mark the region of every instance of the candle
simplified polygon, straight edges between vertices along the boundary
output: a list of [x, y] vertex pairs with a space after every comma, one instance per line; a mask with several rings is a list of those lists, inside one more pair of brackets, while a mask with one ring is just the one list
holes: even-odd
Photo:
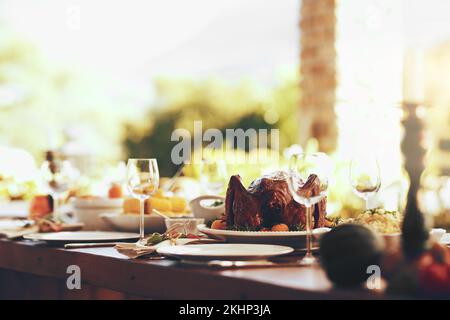
[[410, 103], [422, 104], [424, 100], [425, 82], [424, 53], [422, 49], [406, 49], [404, 56], [403, 86], [403, 101]]

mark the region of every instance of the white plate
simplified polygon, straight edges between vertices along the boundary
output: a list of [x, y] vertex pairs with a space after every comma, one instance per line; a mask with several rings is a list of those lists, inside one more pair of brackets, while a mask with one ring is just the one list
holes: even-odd
[[[139, 232], [139, 214], [110, 213], [105, 213], [100, 215], [101, 218], [109, 224], [116, 230], [132, 232]], [[144, 215], [144, 228], [146, 233], [153, 232], [164, 232], [166, 229], [165, 223], [165, 219], [155, 214], [150, 215]]]
[[23, 219], [1, 219], [0, 222], [0, 230], [4, 231], [5, 230], [16, 230], [21, 229], [27, 226], [35, 224], [33, 220]]
[[89, 242], [110, 241], [133, 240], [138, 239], [139, 235], [135, 233], [114, 232], [96, 231], [76, 231], [72, 232], [61, 232], [43, 233], [39, 233], [24, 235], [25, 239], [42, 241], [55, 242]]
[[247, 260], [260, 259], [292, 253], [294, 248], [284, 246], [256, 244], [201, 244], [199, 245], [167, 246], [158, 248], [157, 251], [160, 254], [186, 260], [222, 259], [229, 260]]
[[87, 198], [74, 198], [72, 201], [73, 206], [76, 208], [84, 208], [88, 209], [99, 208], [121, 208], [123, 205], [123, 199], [121, 198], [114, 199], [106, 198], [96, 197], [91, 199]]
[[[273, 232], [240, 231], [210, 229], [203, 224], [198, 226], [199, 231], [213, 238], [219, 238], [231, 243], [268, 244], [285, 245], [299, 249], [306, 249], [306, 231], [295, 231]], [[313, 230], [313, 234], [314, 240], [313, 247], [318, 248], [318, 241], [322, 235], [330, 230], [329, 228], [318, 228]]]

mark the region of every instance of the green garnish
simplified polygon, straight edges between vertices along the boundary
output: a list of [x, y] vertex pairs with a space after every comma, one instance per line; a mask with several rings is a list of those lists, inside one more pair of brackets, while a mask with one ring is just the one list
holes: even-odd
[[210, 206], [211, 207], [217, 207], [222, 205], [223, 203], [223, 201], [217, 200], [213, 202]]
[[337, 215], [332, 215], [334, 216], [326, 217], [326, 218], [330, 223], [331, 221], [331, 226], [334, 227], [335, 227], [343, 222], [344, 220], [341, 216]]
[[374, 209], [369, 209], [364, 212], [364, 213], [371, 214], [390, 214], [394, 216], [396, 216], [400, 213], [398, 211], [392, 210], [386, 210], [382, 208], [372, 208]]
[[304, 231], [305, 229], [305, 225], [301, 223], [299, 224], [289, 226], [289, 231]]
[[245, 225], [246, 226], [231, 226], [227, 228], [227, 230], [238, 231], [259, 231], [259, 229], [258, 227]]
[[163, 234], [162, 234], [155, 232], [156, 233], [152, 233], [147, 240], [146, 246], [147, 245], [151, 246], [157, 244], [170, 238], [167, 235]]

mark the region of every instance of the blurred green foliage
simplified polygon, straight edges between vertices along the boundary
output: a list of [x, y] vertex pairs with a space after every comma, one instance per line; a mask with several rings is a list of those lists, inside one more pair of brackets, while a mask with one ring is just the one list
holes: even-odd
[[[177, 169], [170, 158], [172, 148], [178, 142], [172, 142], [170, 138], [173, 131], [178, 128], [185, 128], [192, 132], [194, 120], [202, 120], [204, 131], [212, 127], [222, 131], [235, 128], [248, 129], [280, 129], [280, 151], [298, 141], [298, 103], [300, 96], [298, 73], [295, 68], [290, 69], [292, 73], [282, 75], [274, 86], [264, 86], [248, 80], [232, 83], [214, 79], [201, 80], [162, 78], [154, 80], [155, 92], [154, 103], [144, 110], [135, 107], [131, 100], [119, 99], [111, 94], [111, 83], [90, 73], [83, 73], [75, 67], [59, 66], [49, 61], [32, 45], [9, 32], [0, 25], [0, 144], [22, 148], [30, 152], [39, 160], [46, 149], [62, 145], [66, 139], [65, 129], [76, 127], [80, 144], [95, 158], [113, 163], [128, 157], [157, 157], [162, 176], [172, 176]], [[348, 163], [339, 159], [338, 155], [331, 155], [336, 166], [329, 194], [329, 212], [339, 212], [344, 216], [351, 216], [361, 208], [362, 202], [352, 194], [348, 181]], [[272, 153], [260, 167], [247, 163], [229, 167], [229, 174], [241, 174], [246, 186], [264, 170], [285, 166], [285, 160], [277, 161]], [[5, 194], [23, 193], [20, 188], [29, 188], [26, 183], [15, 190], [7, 190], [6, 185], [0, 186], [0, 195]], [[192, 176], [198, 174], [193, 166], [185, 169]], [[107, 172], [105, 165], [99, 166], [99, 170]], [[242, 157], [244, 152], [235, 150]], [[310, 148], [312, 152], [318, 148]]]
[[129, 124], [125, 144], [129, 157], [154, 157], [158, 159], [161, 175], [170, 176], [176, 171], [176, 167], [170, 159], [171, 151], [174, 145], [178, 143], [170, 141], [172, 132], [179, 127], [189, 130], [193, 136], [193, 121], [201, 119], [203, 132], [209, 128], [217, 128], [224, 133], [226, 129], [240, 128], [244, 130], [251, 128], [256, 130], [278, 128], [280, 132], [280, 150], [296, 142], [297, 138], [296, 118], [299, 96], [298, 78], [294, 75], [285, 75], [278, 84], [270, 88], [263, 88], [250, 81], [244, 81], [232, 84], [213, 79], [197, 81], [181, 79], [159, 79], [155, 81], [157, 103], [149, 109], [148, 115], [139, 123]]
[[80, 145], [84, 147], [86, 152], [97, 158], [116, 161], [123, 156], [122, 144], [124, 131], [124, 122], [138, 116], [138, 111], [130, 107], [130, 103], [112, 96], [108, 91], [110, 83], [90, 73], [83, 73], [74, 67], [58, 66], [54, 61], [49, 61], [32, 45], [0, 25], [0, 145], [19, 147], [31, 152], [38, 159], [42, 159], [44, 150], [61, 146], [65, 142], [67, 130], [72, 129], [76, 131]]
[[275, 86], [261, 86], [253, 81], [245, 80], [234, 84], [215, 79], [200, 80], [161, 78], [154, 81], [156, 101], [145, 110], [134, 107], [131, 102], [111, 96], [111, 83], [90, 73], [84, 73], [75, 67], [61, 66], [43, 56], [37, 48], [5, 28], [0, 27], [0, 144], [22, 148], [32, 153], [40, 161], [44, 150], [62, 146], [67, 140], [67, 129], [75, 132], [78, 144], [84, 147], [83, 151], [102, 160], [116, 161], [131, 156], [153, 156], [159, 159], [162, 175], [171, 175], [176, 169], [170, 160], [170, 152], [175, 142], [169, 141], [174, 128], [185, 128], [192, 131], [194, 120], [203, 120], [203, 129], [216, 128], [223, 130], [228, 128], [257, 129], [280, 128], [280, 148], [290, 145], [296, 141], [296, 111], [300, 94], [296, 73], [294, 67], [291, 74], [282, 76]]

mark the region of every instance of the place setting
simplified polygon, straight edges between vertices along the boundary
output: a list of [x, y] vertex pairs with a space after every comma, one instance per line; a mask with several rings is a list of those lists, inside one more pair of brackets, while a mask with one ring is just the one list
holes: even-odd
[[[226, 227], [226, 221], [224, 217], [229, 216], [229, 221], [240, 220], [239, 215], [246, 216], [246, 212], [225, 212], [225, 201], [237, 201], [238, 195], [234, 195], [233, 184], [237, 176], [231, 176], [226, 196], [216, 195], [201, 195], [184, 204], [174, 196], [162, 197], [159, 187], [159, 174], [156, 159], [129, 159], [126, 172], [126, 188], [133, 197], [124, 200], [119, 196], [123, 191], [114, 190], [115, 186], [108, 191], [110, 198], [88, 197], [74, 198], [71, 204], [74, 209], [74, 215], [88, 230], [78, 231], [39, 232], [23, 235], [24, 239], [32, 241], [43, 241], [53, 246], [62, 246], [67, 249], [76, 249], [102, 247], [113, 247], [120, 253], [132, 258], [151, 256], [169, 257], [180, 260], [184, 263], [197, 260], [215, 260], [217, 265], [226, 266], [227, 261], [254, 260], [266, 260], [274, 257], [293, 253], [317, 251], [319, 237], [330, 229], [323, 226], [310, 231], [298, 230], [303, 226], [291, 224], [291, 231], [286, 224], [273, 223], [272, 230], [266, 229], [259, 231], [250, 227], [247, 232], [237, 225], [235, 230]], [[263, 185], [274, 183], [261, 193], [253, 195], [245, 190], [247, 196], [258, 202], [269, 194], [273, 188], [279, 188], [292, 198], [288, 184], [296, 183], [285, 172], [278, 172], [272, 176], [268, 176], [254, 182]], [[110, 229], [123, 230], [123, 225], [110, 224], [103, 230], [89, 230], [89, 227], [98, 228], [104, 226], [96, 221], [83, 219], [87, 214], [84, 210], [90, 210], [91, 215], [103, 218], [104, 222], [113, 216], [132, 216], [134, 224], [128, 229], [134, 231], [138, 227], [139, 233], [116, 231]], [[176, 214], [164, 209], [164, 203], [157, 204], [160, 199], [168, 203], [178, 205]], [[149, 216], [164, 223], [145, 224]], [[292, 217], [299, 222], [306, 217], [306, 210], [297, 217]], [[116, 213], [96, 213], [106, 211], [116, 208]], [[286, 217], [297, 214], [294, 208], [294, 212], [285, 212]], [[222, 189], [224, 186], [226, 177], [222, 177]], [[50, 181], [50, 185], [56, 186], [56, 182]], [[226, 262], [218, 265], [217, 260]], [[34, 216], [40, 207], [36, 206]], [[266, 213], [269, 220], [271, 212]], [[320, 215], [325, 215], [323, 208]], [[208, 183], [205, 178], [202, 183]], [[265, 265], [271, 265], [268, 260]]]
[[[327, 190], [332, 169], [331, 160], [323, 153], [296, 153], [289, 158], [287, 171], [274, 171], [258, 178], [245, 188], [239, 175], [232, 175], [226, 184], [227, 176], [220, 167], [205, 163], [201, 167], [209, 166], [208, 170], [202, 170], [203, 177], [200, 181], [207, 193], [189, 200], [175, 195], [161, 187], [157, 159], [129, 159], [126, 169], [126, 182], [125, 189], [113, 183], [108, 191], [108, 197], [85, 196], [74, 198], [69, 202], [73, 209], [71, 223], [57, 224], [64, 219], [70, 219], [70, 213], [61, 213], [54, 203], [62, 191], [70, 185], [69, 175], [65, 172], [63, 181], [47, 177], [48, 184], [54, 191], [53, 196], [36, 198], [30, 208], [30, 217], [42, 216], [52, 210], [51, 218], [32, 220], [17, 220], [9, 224], [19, 232], [18, 236], [26, 240], [72, 249], [111, 247], [129, 258], [165, 258], [174, 259], [186, 265], [200, 265], [226, 268], [271, 266], [307, 266], [319, 263], [315, 256], [319, 253], [321, 237], [342, 223], [360, 224], [370, 226], [379, 233], [392, 250], [400, 248], [401, 232], [401, 219], [398, 212], [379, 209], [368, 209], [353, 219], [338, 219], [327, 215]], [[381, 186], [378, 161], [366, 162], [363, 167], [356, 157], [351, 162], [349, 168], [349, 181], [355, 193], [364, 199], [367, 207], [370, 193], [374, 196]], [[60, 170], [68, 170], [68, 165], [52, 154], [47, 153], [47, 162], [43, 164], [44, 177], [58, 176], [61, 180]], [[432, 229], [429, 236], [444, 243], [447, 236], [444, 229]], [[295, 257], [284, 263], [275, 263], [272, 259], [284, 256]], [[178, 177], [178, 173], [168, 182], [171, 186]], [[127, 223], [114, 221], [120, 217], [127, 219]], [[131, 197], [123, 198], [128, 191]], [[224, 195], [218, 194], [226, 187]]]
[[[158, 165], [154, 159], [129, 159], [127, 169], [127, 187], [131, 194], [140, 201], [139, 224], [139, 240], [135, 243], [127, 243], [123, 240], [136, 240], [137, 234], [94, 231], [66, 232], [27, 235], [25, 239], [42, 240], [52, 243], [66, 243], [65, 248], [101, 247], [114, 245], [117, 251], [132, 258], [141, 257], [147, 255], [157, 255], [186, 260], [207, 260], [213, 258], [217, 261], [219, 257], [225, 260], [252, 260], [281, 255], [293, 252], [294, 248], [278, 245], [281, 243], [288, 244], [312, 251], [312, 237], [319, 238], [321, 234], [329, 230], [328, 228], [319, 228], [312, 231], [279, 231], [275, 228], [284, 228], [283, 224], [275, 224], [271, 232], [221, 230], [217, 228], [218, 221], [223, 225], [223, 221], [215, 220], [211, 222], [212, 228], [207, 228], [205, 224], [198, 224], [206, 219], [219, 218], [225, 209], [224, 202], [230, 200], [220, 196], [201, 196], [190, 202], [203, 218], [172, 218], [152, 206], [152, 215], [164, 219], [168, 230], [163, 233], [154, 232], [149, 237], [145, 237], [145, 203], [157, 192], [159, 181]], [[286, 175], [267, 179], [287, 184], [288, 179]], [[231, 244], [210, 244], [206, 246], [194, 246], [193, 243], [202, 244], [211, 242], [231, 242]], [[204, 206], [203, 201], [214, 200], [214, 206]], [[307, 248], [308, 237], [311, 237], [311, 248]], [[230, 187], [227, 196], [234, 192]], [[263, 193], [255, 197], [265, 197]], [[229, 186], [235, 178], [231, 177]], [[245, 211], [235, 215], [245, 214]], [[248, 245], [256, 242], [255, 246]]]
[[[345, 0], [245, 1], [157, 1], [109, 2], [61, 0], [56, 8], [54, 1], [0, 0], [0, 300], [138, 300], [199, 300], [164, 309], [169, 317], [179, 318], [185, 315], [230, 318], [265, 314], [278, 319], [281, 308], [272, 308], [271, 299], [298, 307], [297, 300], [446, 300], [450, 298], [450, 99], [450, 2], [442, 1], [370, 1]], [[200, 300], [232, 301], [212, 306]]]
[[[247, 184], [239, 174], [229, 174], [223, 165], [203, 160], [200, 166], [200, 192], [188, 198], [181, 191], [191, 190], [193, 185], [182, 186], [184, 166], [170, 179], [160, 178], [157, 159], [129, 159], [123, 171], [124, 182], [110, 184], [104, 196], [83, 195], [64, 198], [73, 183], [69, 164], [59, 155], [49, 152], [41, 170], [45, 182], [53, 192], [48, 196], [36, 196], [30, 204], [28, 219], [2, 220], [3, 233], [11, 239], [27, 241], [43, 246], [81, 252], [86, 249], [111, 250], [129, 260], [150, 261], [166, 260], [185, 268], [228, 269], [273, 269], [318, 268], [324, 270], [330, 280], [340, 286], [346, 287], [360, 283], [367, 277], [363, 274], [342, 272], [342, 263], [353, 269], [368, 261], [378, 264], [388, 257], [399, 259], [398, 252], [404, 250], [405, 217], [398, 211], [379, 207], [371, 208], [371, 201], [379, 192], [382, 184], [380, 167], [377, 159], [353, 158], [348, 165], [348, 185], [356, 195], [364, 200], [365, 209], [350, 218], [329, 214], [328, 191], [333, 182], [334, 167], [331, 158], [324, 153], [292, 152], [286, 160], [286, 169], [266, 172]], [[430, 254], [435, 255], [446, 246], [449, 237], [445, 229], [431, 228], [428, 237], [433, 245]], [[399, 272], [392, 269], [392, 276]]]

